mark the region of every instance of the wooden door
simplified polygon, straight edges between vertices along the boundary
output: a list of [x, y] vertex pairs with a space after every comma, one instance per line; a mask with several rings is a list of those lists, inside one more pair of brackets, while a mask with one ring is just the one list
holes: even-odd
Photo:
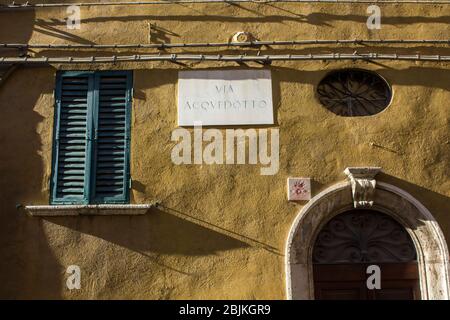
[[356, 264], [314, 265], [314, 285], [315, 299], [326, 300], [416, 300], [420, 299], [419, 281], [417, 263], [413, 262], [409, 263], [401, 263], [379, 264], [381, 273], [380, 278], [381, 289], [369, 289], [367, 285], [367, 279], [371, 274], [366, 273], [367, 267], [371, 264]]
[[[313, 261], [314, 293], [316, 299], [333, 300], [413, 300], [420, 299], [419, 280], [419, 275], [415, 249], [412, 241], [405, 229], [396, 221], [385, 214], [369, 210], [353, 210], [334, 217], [323, 228], [318, 235], [313, 250]], [[368, 289], [367, 280], [372, 273], [366, 273], [369, 265], [377, 265], [380, 269], [381, 289]]]

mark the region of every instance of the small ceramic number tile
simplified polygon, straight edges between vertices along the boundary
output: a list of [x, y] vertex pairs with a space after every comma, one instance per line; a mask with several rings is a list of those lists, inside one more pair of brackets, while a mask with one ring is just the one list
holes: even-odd
[[306, 200], [310, 200], [311, 198], [311, 185], [310, 178], [288, 178], [288, 184], [287, 182], [288, 190], [288, 200], [291, 201]]

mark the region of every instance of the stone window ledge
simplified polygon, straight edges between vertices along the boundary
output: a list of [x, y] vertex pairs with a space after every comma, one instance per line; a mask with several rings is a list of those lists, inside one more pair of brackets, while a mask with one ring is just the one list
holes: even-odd
[[32, 216], [68, 216], [91, 215], [144, 215], [150, 208], [155, 206], [155, 204], [119, 204], [117, 205], [103, 204], [97, 205], [31, 205], [25, 206], [25, 210]]

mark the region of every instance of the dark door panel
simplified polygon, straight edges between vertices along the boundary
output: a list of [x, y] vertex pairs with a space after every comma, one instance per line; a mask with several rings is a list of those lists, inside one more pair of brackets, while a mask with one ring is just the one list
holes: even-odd
[[323, 300], [416, 300], [420, 299], [420, 295], [418, 271], [418, 267], [416, 262], [411, 262], [407, 263], [399, 263], [379, 264], [381, 275], [381, 289], [367, 289], [367, 278], [371, 275], [366, 273], [367, 267], [371, 264], [346, 264], [314, 265], [314, 270], [315, 298]]
[[315, 286], [315, 295], [316, 299], [323, 300], [367, 300], [367, 292], [365, 286], [361, 285], [361, 282], [318, 282]]

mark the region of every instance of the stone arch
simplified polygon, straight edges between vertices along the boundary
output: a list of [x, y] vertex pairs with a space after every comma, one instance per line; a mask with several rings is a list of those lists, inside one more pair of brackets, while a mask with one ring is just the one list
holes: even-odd
[[[447, 246], [442, 232], [437, 222], [428, 210], [417, 200], [407, 192], [393, 185], [382, 182], [375, 183], [373, 179], [373, 190], [371, 191], [372, 209], [388, 214], [401, 223], [410, 235], [414, 243], [417, 253], [420, 278], [420, 289], [422, 299], [449, 299], [450, 284], [449, 279], [449, 256]], [[331, 218], [341, 213], [352, 209], [356, 206], [355, 201], [355, 192], [353, 180], [336, 184], [319, 193], [305, 205], [295, 219], [288, 236], [286, 248], [286, 286], [288, 299], [314, 299], [314, 288], [312, 262], [312, 250], [317, 234]]]

